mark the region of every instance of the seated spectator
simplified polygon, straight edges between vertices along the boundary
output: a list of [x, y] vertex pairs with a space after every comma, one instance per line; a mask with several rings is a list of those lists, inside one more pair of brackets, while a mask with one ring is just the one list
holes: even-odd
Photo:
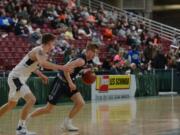
[[136, 45], [132, 46], [132, 51], [131, 49], [128, 53], [128, 59], [130, 63], [134, 63], [138, 66], [140, 63], [140, 55], [138, 50], [136, 46], [134, 46]]
[[15, 8], [15, 4], [13, 1], [9, 2], [3, 6], [5, 6], [5, 12], [9, 14], [12, 14], [14, 12]]
[[175, 35], [173, 38], [172, 45], [175, 46], [180, 46], [180, 44], [178, 44], [178, 35]]
[[127, 30], [127, 39], [128, 45], [132, 46], [135, 45], [136, 45], [136, 46], [141, 44], [141, 39], [140, 35], [136, 30], [136, 26], [132, 25], [130, 29]]
[[55, 16], [54, 15], [54, 10], [53, 6], [49, 3], [45, 9], [43, 11], [43, 15], [42, 13], [43, 17], [47, 18], [47, 21], [52, 21], [53, 20]]
[[124, 38], [126, 38], [126, 31], [125, 27], [120, 27], [120, 28], [118, 32], [118, 36], [120, 36]]
[[98, 24], [105, 27], [105, 25], [106, 27], [108, 23], [108, 19], [106, 18], [104, 13], [102, 12], [103, 13], [99, 12], [97, 16]]
[[53, 29], [54, 27], [54, 29], [67, 27], [66, 25], [59, 20], [59, 18], [55, 18], [55, 19], [51, 21], [51, 25]]
[[34, 32], [29, 35], [29, 41], [32, 46], [36, 46], [41, 44], [41, 38], [42, 36], [41, 31], [38, 27]]
[[161, 39], [159, 35], [160, 34], [156, 34], [153, 39], [153, 45], [158, 46], [161, 44]]
[[97, 43], [95, 44], [102, 45], [103, 44], [101, 40], [101, 34], [96, 32], [93, 32], [92, 35], [92, 42]]
[[73, 36], [72, 29], [70, 26], [66, 31], [64, 35], [65, 39], [69, 40], [68, 39], [74, 40]]
[[34, 31], [32, 27], [30, 20], [25, 26], [27, 28], [28, 32], [29, 35], [33, 33], [34, 33]]
[[64, 63], [66, 63], [71, 59], [75, 57], [78, 53], [78, 49], [76, 49], [72, 47], [73, 48], [69, 48], [65, 51], [64, 56]]
[[73, 38], [75, 39], [79, 39], [78, 30], [78, 29], [77, 25], [73, 25], [72, 28]]
[[104, 60], [102, 65], [102, 69], [106, 71], [109, 71], [111, 68], [111, 63], [110, 62], [111, 60], [107, 58], [107, 59]]
[[15, 26], [15, 34], [17, 35], [26, 36], [27, 38], [28, 34], [28, 30], [26, 26], [25, 25], [27, 24], [27, 20], [20, 20]]
[[113, 35], [112, 30], [113, 29], [107, 28], [103, 28], [103, 29], [102, 33], [105, 38], [112, 38]]
[[67, 8], [71, 10], [75, 8], [76, 8], [76, 0], [69, 0], [68, 3]]
[[99, 66], [103, 64], [101, 63], [98, 55], [99, 54], [96, 54], [93, 60], [93, 62], [95, 65], [99, 65]]
[[112, 54], [110, 55], [113, 56], [118, 53], [119, 48], [115, 42], [109, 45], [108, 46], [108, 53]]
[[119, 61], [114, 61], [114, 62], [110, 70], [110, 74], [117, 75], [117, 74], [121, 74], [120, 64]]
[[87, 20], [90, 15], [88, 11], [87, 7], [83, 7], [81, 13], [80, 13], [83, 18], [83, 19]]
[[79, 36], [86, 37], [91, 37], [92, 36], [92, 32], [90, 28], [90, 24], [86, 24], [88, 23], [84, 24], [84, 26], [81, 26], [78, 31]]
[[59, 19], [61, 23], [67, 24], [68, 20], [66, 19], [68, 19], [66, 14], [62, 12], [61, 12], [59, 16], [58, 15], [58, 19]]
[[125, 74], [136, 74], [134, 75], [142, 74], [139, 69], [138, 67], [137, 69], [137, 65], [135, 63], [131, 63], [130, 65], [130, 69], [128, 70], [127, 70]]
[[29, 19], [29, 15], [27, 9], [27, 7], [22, 8], [24, 9], [20, 8], [19, 9], [19, 10], [17, 14], [17, 17], [22, 19], [27, 20]]
[[52, 14], [54, 17], [58, 17], [59, 15], [56, 9], [56, 6], [54, 5], [52, 5]]
[[117, 62], [118, 61], [121, 67], [122, 66], [125, 64], [124, 55], [124, 50], [122, 49], [123, 50], [119, 50], [118, 54], [117, 52], [113, 59], [114, 62]]
[[0, 17], [0, 29], [1, 29], [8, 33], [8, 32], [12, 31], [12, 28], [15, 24], [14, 20], [12, 18], [8, 17]]
[[87, 22], [89, 22], [93, 23], [97, 22], [95, 16], [91, 15], [87, 17]]
[[65, 36], [66, 35], [62, 34], [57, 38], [56, 44], [55, 42], [56, 48], [61, 48], [62, 51], [64, 51], [69, 48], [71, 47], [69, 43], [65, 40]]
[[43, 16], [43, 10], [33, 9], [32, 12], [31, 18], [31, 22], [39, 25], [40, 26], [42, 26], [45, 22], [45, 20]]

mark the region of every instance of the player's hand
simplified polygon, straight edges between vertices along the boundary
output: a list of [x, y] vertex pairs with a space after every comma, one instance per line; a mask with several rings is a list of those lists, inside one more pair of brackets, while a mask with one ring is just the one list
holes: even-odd
[[62, 71], [67, 72], [71, 73], [73, 70], [73, 68], [71, 66], [65, 65], [63, 66], [61, 66], [60, 70], [64, 70]]
[[87, 72], [91, 71], [93, 69], [90, 68], [86, 68], [88, 69], [83, 69], [83, 73], [85, 74]]
[[71, 92], [74, 90], [76, 90], [76, 85], [74, 83], [70, 83], [69, 85]]
[[48, 84], [48, 77], [46, 76], [42, 76], [41, 78], [43, 83], [46, 84]]

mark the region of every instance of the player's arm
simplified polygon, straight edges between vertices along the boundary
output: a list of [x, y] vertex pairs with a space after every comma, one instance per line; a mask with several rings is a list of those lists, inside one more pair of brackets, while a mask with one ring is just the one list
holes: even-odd
[[47, 61], [46, 58], [46, 57], [43, 51], [42, 50], [38, 50], [36, 53], [36, 57], [38, 62], [40, 65], [41, 66], [47, 69], [56, 70], [70, 71], [73, 69], [68, 66], [59, 65], [55, 64], [52, 63]]
[[[77, 59], [73, 61], [66, 64], [68, 66], [72, 67], [74, 70], [74, 68], [83, 66], [85, 63], [86, 62], [82, 59], [81, 58]], [[64, 72], [65, 77], [68, 82], [69, 86], [71, 90], [71, 91], [76, 89], [76, 86], [73, 82], [70, 76], [70, 73], [68, 72]]]
[[35, 73], [35, 74], [42, 79], [43, 83], [46, 84], [48, 83], [48, 77], [41, 72], [42, 71], [37, 70], [33, 72]]

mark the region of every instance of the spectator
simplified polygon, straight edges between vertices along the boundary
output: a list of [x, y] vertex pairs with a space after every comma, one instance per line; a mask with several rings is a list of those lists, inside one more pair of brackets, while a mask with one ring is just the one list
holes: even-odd
[[101, 63], [98, 55], [99, 54], [96, 54], [93, 60], [93, 62], [95, 65], [99, 65], [99, 66], [103, 64]]
[[103, 29], [102, 33], [104, 38], [112, 38], [113, 36], [112, 29], [107, 27], [103, 28]]
[[66, 35], [62, 34], [57, 38], [56, 45], [56, 47], [61, 48], [63, 51], [71, 47], [69, 43], [65, 40], [65, 36]]
[[153, 47], [153, 45], [149, 45], [144, 49], [143, 54], [145, 59], [145, 63], [149, 63], [152, 59], [152, 55], [154, 50]]
[[45, 9], [43, 10], [43, 14], [42, 14], [44, 18], [46, 18], [47, 21], [52, 21], [54, 18], [54, 13], [53, 15], [54, 11], [53, 6], [49, 3]]
[[15, 24], [14, 20], [12, 18], [8, 17], [0, 17], [0, 29], [1, 29], [8, 33], [8, 32], [12, 31], [12, 28]]
[[94, 31], [92, 34], [92, 42], [97, 43], [95, 44], [102, 45], [103, 44], [101, 40], [101, 34], [97, 32]]
[[74, 40], [73, 36], [72, 29], [71, 27], [68, 27], [64, 35], [65, 39], [69, 40], [68, 39]]
[[121, 26], [120, 27], [120, 28], [118, 32], [118, 36], [120, 36], [124, 38], [126, 38], [126, 31], [125, 27]]
[[111, 69], [110, 60], [111, 59], [106, 59], [103, 61], [102, 68], [104, 71], [109, 71]]
[[120, 68], [120, 64], [118, 60], [116, 62], [115, 60], [110, 70], [110, 74], [116, 75], [121, 74]]
[[176, 64], [177, 69], [180, 74], [180, 47], [179, 47], [176, 54], [177, 55]]
[[[180, 45], [178, 45], [178, 35], [175, 35], [173, 38], [172, 45], [174, 46], [180, 46]], [[180, 37], [180, 36], [179, 35], [179, 37]]]
[[165, 69], [166, 63], [167, 65], [167, 60], [163, 53], [161, 49], [158, 49], [156, 52], [156, 54], [153, 60], [152, 61], [152, 68], [159, 69]]
[[29, 35], [33, 33], [34, 33], [34, 31], [32, 27], [30, 20], [25, 26], [27, 28], [28, 32]]
[[11, 2], [8, 2], [5, 6], [5, 12], [9, 14], [15, 14], [15, 4], [12, 0]]
[[79, 27], [78, 34], [82, 37], [91, 37], [92, 36], [92, 32], [90, 28], [90, 24], [86, 23], [85, 25], [84, 23], [84, 27], [83, 25], [80, 29]]
[[158, 46], [161, 44], [161, 39], [159, 35], [160, 34], [156, 34], [154, 37], [153, 41], [153, 45]]
[[140, 55], [138, 50], [136, 46], [134, 46], [136, 45], [132, 46], [132, 51], [131, 49], [128, 53], [128, 60], [131, 62], [129, 63], [134, 63], [138, 66], [140, 63]]
[[19, 20], [19, 21], [15, 26], [15, 34], [18, 35], [24, 36], [28, 36], [28, 30], [26, 26], [25, 25], [27, 24], [27, 20]]
[[38, 27], [34, 32], [29, 35], [29, 41], [32, 46], [36, 46], [41, 44], [41, 38], [42, 36], [41, 31]]
[[73, 25], [72, 28], [72, 30], [73, 38], [77, 40], [78, 38], [79, 40], [78, 29], [77, 25]]
[[138, 67], [137, 69], [137, 65], [135, 63], [131, 63], [130, 65], [130, 69], [126, 71], [126, 74], [136, 74], [134, 75], [142, 74], [139, 69]]
[[71, 10], [75, 8], [76, 8], [76, 0], [69, 0], [68, 3], [68, 4], [67, 8]]
[[22, 8], [24, 9], [20, 8], [19, 9], [19, 10], [17, 14], [17, 17], [22, 19], [27, 20], [29, 19], [29, 15], [27, 9], [27, 7]]

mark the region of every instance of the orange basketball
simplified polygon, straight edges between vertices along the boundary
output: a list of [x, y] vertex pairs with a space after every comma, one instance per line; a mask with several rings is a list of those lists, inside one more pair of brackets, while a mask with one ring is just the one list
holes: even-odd
[[82, 80], [85, 84], [90, 85], [95, 82], [96, 78], [95, 72], [94, 74], [90, 69], [89, 71], [88, 71], [82, 75]]

